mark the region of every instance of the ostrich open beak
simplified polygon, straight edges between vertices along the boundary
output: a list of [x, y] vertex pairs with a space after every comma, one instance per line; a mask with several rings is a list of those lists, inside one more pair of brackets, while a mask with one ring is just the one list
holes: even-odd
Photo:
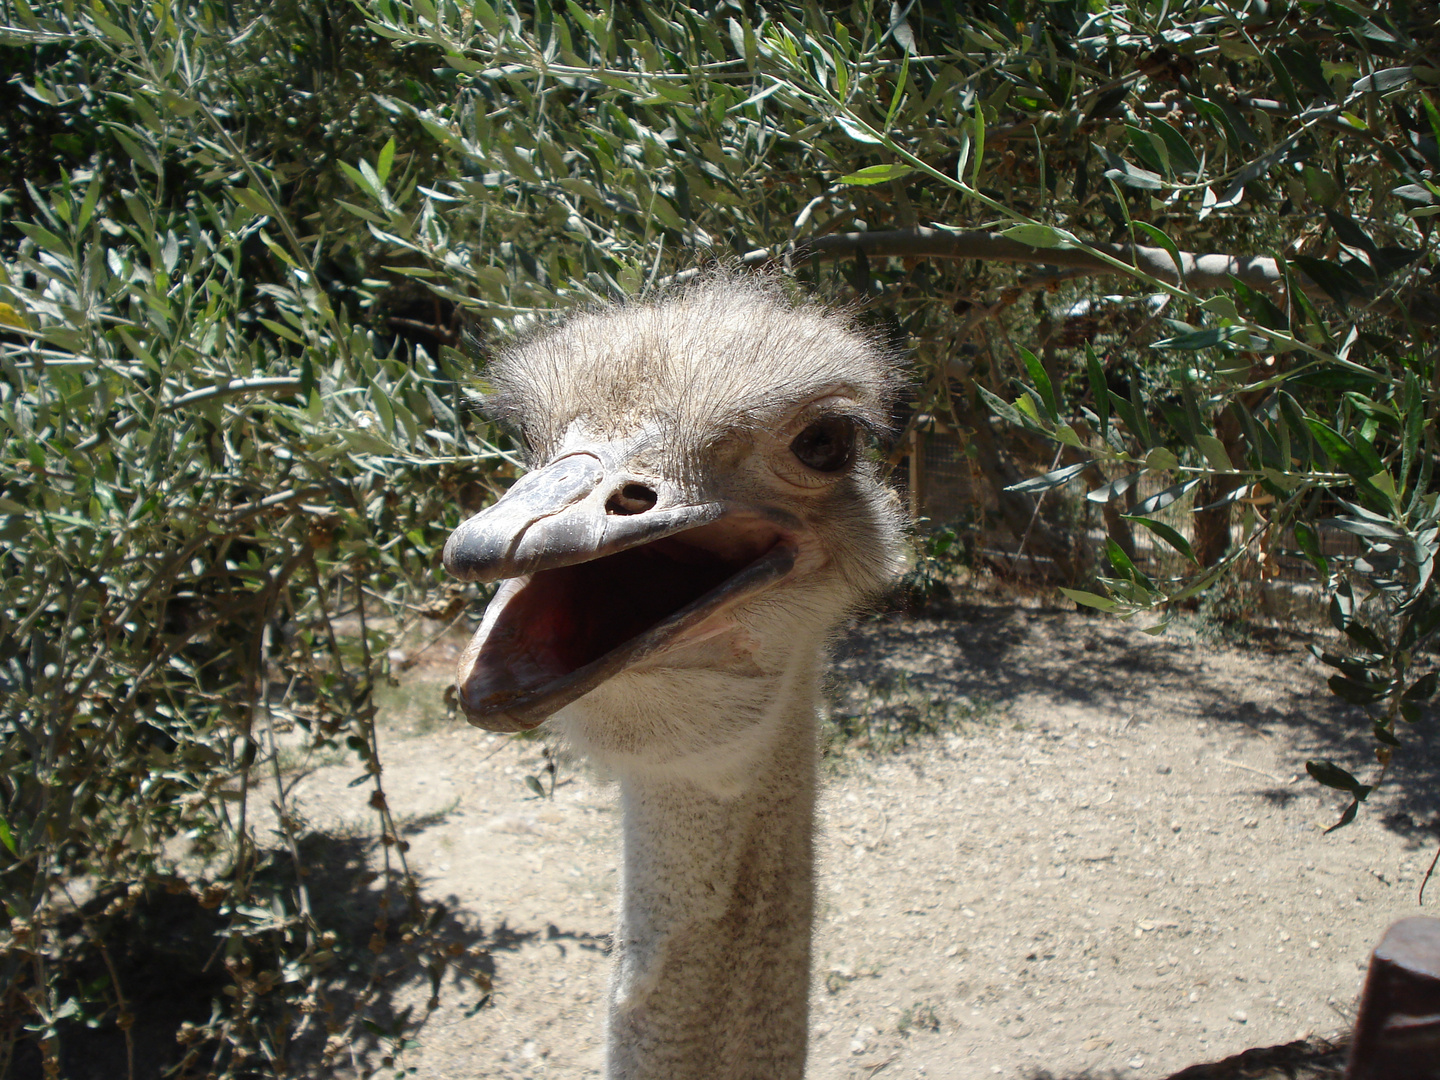
[[689, 500], [676, 484], [626, 473], [607, 446], [569, 453], [518, 480], [497, 503], [464, 522], [447, 541], [442, 561], [451, 574], [467, 582], [504, 579], [460, 662], [456, 677], [460, 703], [471, 723], [493, 731], [529, 730], [611, 677], [689, 636], [699, 625], [788, 575], [795, 565], [797, 523], [786, 513]]

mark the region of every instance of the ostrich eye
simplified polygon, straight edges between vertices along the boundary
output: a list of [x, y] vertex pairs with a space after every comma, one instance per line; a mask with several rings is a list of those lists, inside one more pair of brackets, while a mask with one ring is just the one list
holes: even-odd
[[828, 416], [817, 420], [805, 428], [790, 444], [790, 450], [802, 464], [820, 473], [835, 473], [847, 468], [853, 459], [856, 441], [855, 422], [844, 416]]

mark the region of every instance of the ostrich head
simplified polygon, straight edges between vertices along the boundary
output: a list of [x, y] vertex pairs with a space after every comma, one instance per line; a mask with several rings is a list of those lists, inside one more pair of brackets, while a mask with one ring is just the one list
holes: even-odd
[[883, 427], [896, 376], [894, 356], [846, 316], [812, 302], [792, 300], [772, 279], [726, 273], [653, 298], [577, 314], [508, 349], [490, 368], [496, 413], [519, 429], [533, 466], [496, 504], [463, 523], [446, 544], [444, 564], [454, 576], [473, 581], [504, 579], [458, 669], [459, 700], [472, 723], [498, 732], [531, 728], [553, 715], [580, 747], [613, 767], [682, 773], [718, 789], [741, 782], [763, 740], [767, 705], [787, 680], [814, 678], [823, 641], [845, 614], [886, 584], [896, 569], [902, 517], [864, 452], [867, 434]]

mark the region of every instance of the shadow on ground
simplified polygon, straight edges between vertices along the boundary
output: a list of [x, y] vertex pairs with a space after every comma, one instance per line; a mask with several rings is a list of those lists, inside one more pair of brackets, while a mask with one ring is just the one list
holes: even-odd
[[[288, 895], [294, 872], [288, 852], [264, 852], [258, 857], [253, 896], [273, 896], [271, 911], [251, 907], [249, 918], [272, 916], [277, 929], [238, 938], [236, 913], [223, 898], [199, 896], [175, 879], [106, 891], [66, 918], [56, 930], [65, 940], [62, 991], [75, 1002], [73, 1013], [56, 1024], [63, 1080], [191, 1080], [215, 1071], [218, 1043], [202, 1034], [183, 1043], [176, 1038], [188, 1024], [199, 1030], [213, 1024], [212, 1004], [227, 997], [251, 1002], [230, 1014], [251, 1027], [239, 1042], [254, 1049], [262, 1040], [286, 1055], [251, 1069], [227, 1055], [235, 1076], [280, 1075], [290, 1077], [329, 1075], [324, 1055], [326, 1040], [361, 1011], [360, 1022], [350, 1026], [344, 1059], [364, 1062], [388, 1053], [400, 1036], [412, 1037], [424, 1023], [423, 1008], [396, 1005], [394, 991], [429, 979], [433, 993], [469, 991], [483, 1008], [494, 967], [491, 950], [517, 947], [520, 937], [501, 927], [488, 936], [452, 902], [425, 902], [424, 926], [402, 930], [398, 916], [406, 901], [395, 888], [387, 890], [372, 868], [373, 838], [316, 832], [304, 838], [300, 851], [316, 923], [334, 936], [333, 959], [322, 970], [309, 1006], [301, 1007], [280, 948], [287, 921], [293, 928], [295, 912], [274, 907]], [[19, 1080], [41, 1080], [44, 1074], [35, 1036], [22, 1033], [7, 1075]], [[133, 1019], [127, 1039], [119, 1024], [113, 987], [118, 981]]]
[[[1328, 669], [1314, 668], [1313, 685], [1261, 695], [1206, 659], [1241, 646], [1181, 641], [1172, 637], [1142, 638], [1114, 620], [1054, 607], [1034, 607], [980, 599], [949, 602], [922, 618], [887, 616], [868, 621], [839, 640], [834, 651], [841, 681], [882, 688], [892, 679], [887, 658], [897, 652], [955, 658], [946, 666], [904, 676], [913, 690], [994, 703], [1014, 698], [1042, 684], [1055, 704], [1111, 709], [1146, 719], [1158, 716], [1165, 704], [1151, 699], [1147, 688], [1158, 682], [1187, 686], [1187, 710], [1221, 730], [1243, 727], [1267, 735], [1278, 728], [1297, 732], [1308, 756], [1334, 759], [1365, 777], [1374, 770], [1370, 726], [1363, 709], [1343, 702], [1326, 691]], [[1436, 714], [1429, 709], [1417, 724], [1403, 726], [1404, 748], [1396, 754], [1385, 788], [1388, 805], [1382, 824], [1417, 843], [1432, 844], [1440, 830], [1440, 747], [1435, 746]], [[1265, 653], [1289, 663], [1304, 662], [1311, 634], [1255, 627], [1242, 649], [1248, 654]], [[1283, 804], [1297, 797], [1296, 789], [1268, 784], [1251, 793]]]
[[[1348, 1045], [1314, 1038], [1271, 1047], [1254, 1048], [1213, 1063], [1194, 1065], [1170, 1076], [1165, 1080], [1342, 1080]], [[1121, 1080], [1123, 1074], [1113, 1070], [1060, 1075], [1039, 1069], [1029, 1074], [1025, 1080]]]

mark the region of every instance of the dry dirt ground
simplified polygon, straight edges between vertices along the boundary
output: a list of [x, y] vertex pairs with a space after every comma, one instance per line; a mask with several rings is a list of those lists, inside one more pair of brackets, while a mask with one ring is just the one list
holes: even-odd
[[[1272, 633], [1226, 645], [1181, 624], [1162, 637], [1030, 599], [968, 594], [936, 617], [864, 619], [837, 644], [831, 710], [853, 737], [826, 762], [821, 809], [810, 1076], [818, 1080], [879, 1076], [949, 1080], [1110, 1077], [1150, 1080], [1245, 1050], [1346, 1028], [1371, 947], [1394, 919], [1418, 913], [1417, 888], [1435, 850], [1439, 756], [1422, 748], [1434, 720], [1424, 719], [1386, 786], [1350, 827], [1326, 836], [1344, 801], [1303, 774], [1306, 757], [1326, 756], [1369, 775], [1359, 716], [1329, 694], [1298, 633]], [[524, 778], [542, 775], [541, 743], [493, 736], [446, 719], [441, 697], [453, 641], [433, 645], [385, 715], [383, 752], [390, 804], [403, 814], [426, 896], [447, 901], [481, 928], [495, 961], [493, 997], [479, 1010], [474, 988], [450, 987], [403, 1063], [428, 1080], [599, 1076], [608, 936], [616, 906], [617, 822], [614, 788], [576, 762], [562, 764], [552, 798], [537, 798]], [[374, 828], [351, 765], [326, 765], [299, 783], [299, 802], [312, 823], [332, 829]]]

